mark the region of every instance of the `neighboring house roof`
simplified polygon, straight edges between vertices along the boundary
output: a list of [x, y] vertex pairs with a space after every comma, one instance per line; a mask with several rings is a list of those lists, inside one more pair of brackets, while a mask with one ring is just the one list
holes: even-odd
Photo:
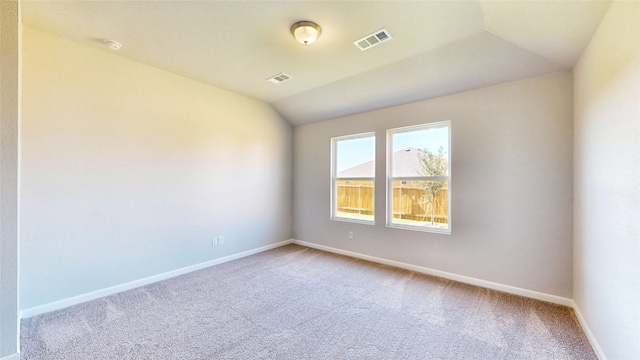
[[[408, 177], [421, 176], [417, 169], [420, 169], [420, 165], [418, 157], [418, 153], [424, 153], [423, 151], [413, 147], [409, 147], [393, 153], [393, 167], [392, 176], [397, 177]], [[337, 177], [363, 178], [366, 177], [374, 177], [375, 162], [372, 160], [339, 172]]]
[[424, 154], [424, 151], [413, 147], [409, 147], [393, 153], [392, 165], [393, 167], [391, 175], [394, 177], [413, 177], [423, 175], [418, 171], [422, 168], [417, 154]]
[[375, 167], [374, 160], [369, 161], [344, 170], [339, 172], [338, 173], [338, 177], [363, 178], [371, 178], [375, 176]]

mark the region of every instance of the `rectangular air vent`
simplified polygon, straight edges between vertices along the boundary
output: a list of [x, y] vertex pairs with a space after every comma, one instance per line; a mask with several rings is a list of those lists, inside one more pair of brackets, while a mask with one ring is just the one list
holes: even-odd
[[279, 74], [273, 76], [265, 80], [275, 84], [279, 84], [286, 81], [291, 79], [292, 77], [288, 75], [283, 73], [279, 73]]
[[360, 49], [364, 51], [383, 42], [392, 39], [390, 33], [384, 28], [353, 42]]

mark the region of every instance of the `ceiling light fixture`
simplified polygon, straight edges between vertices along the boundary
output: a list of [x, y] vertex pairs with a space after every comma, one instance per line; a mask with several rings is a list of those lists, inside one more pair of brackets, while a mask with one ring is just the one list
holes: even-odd
[[321, 28], [315, 23], [310, 21], [300, 21], [292, 25], [291, 32], [295, 38], [298, 42], [304, 45], [308, 45], [314, 43], [319, 36], [321, 32]]
[[122, 45], [118, 42], [114, 40], [104, 40], [104, 42], [110, 50], [116, 51], [120, 49]]

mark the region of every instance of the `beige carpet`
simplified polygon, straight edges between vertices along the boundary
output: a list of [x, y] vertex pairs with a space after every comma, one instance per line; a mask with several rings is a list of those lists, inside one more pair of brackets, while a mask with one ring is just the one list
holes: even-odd
[[22, 360], [41, 359], [367, 359], [597, 359], [570, 308], [520, 297], [289, 244], [280, 248], [69, 308], [22, 320]]

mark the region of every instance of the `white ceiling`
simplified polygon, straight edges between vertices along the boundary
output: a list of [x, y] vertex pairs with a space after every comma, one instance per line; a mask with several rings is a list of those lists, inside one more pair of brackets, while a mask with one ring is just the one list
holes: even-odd
[[[118, 55], [263, 101], [269, 104], [294, 126], [386, 107], [573, 68], [609, 7], [610, 1], [268, 1], [45, 1], [22, 0], [22, 12], [25, 25], [107, 51], [102, 39], [113, 39], [123, 43]], [[322, 27], [322, 34], [316, 43], [305, 47], [295, 41], [289, 31], [290, 25], [301, 20], [314, 21]], [[358, 50], [353, 41], [385, 27], [394, 38], [366, 51]], [[264, 80], [282, 71], [294, 78], [282, 84], [271, 84]]]

